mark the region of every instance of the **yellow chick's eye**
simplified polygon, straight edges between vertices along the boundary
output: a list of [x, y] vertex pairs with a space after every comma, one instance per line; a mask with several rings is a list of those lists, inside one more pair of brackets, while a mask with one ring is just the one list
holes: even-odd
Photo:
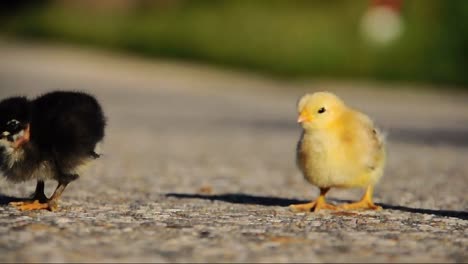
[[320, 114], [324, 113], [325, 111], [326, 113], [326, 109], [323, 107], [321, 107], [317, 112]]

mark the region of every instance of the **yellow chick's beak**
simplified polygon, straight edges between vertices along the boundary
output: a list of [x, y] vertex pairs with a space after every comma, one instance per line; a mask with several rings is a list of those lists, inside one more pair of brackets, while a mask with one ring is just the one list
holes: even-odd
[[312, 121], [312, 116], [306, 111], [302, 111], [299, 116], [297, 120], [298, 123], [308, 122]]

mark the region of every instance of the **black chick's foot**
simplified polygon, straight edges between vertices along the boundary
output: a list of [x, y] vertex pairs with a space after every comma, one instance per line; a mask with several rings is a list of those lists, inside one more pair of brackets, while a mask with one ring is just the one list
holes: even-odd
[[38, 200], [31, 200], [29, 201], [13, 202], [9, 203], [9, 205], [14, 207], [21, 211], [44, 210], [43, 209], [51, 211], [55, 211], [59, 208], [56, 202], [51, 200], [44, 202], [42, 202]]

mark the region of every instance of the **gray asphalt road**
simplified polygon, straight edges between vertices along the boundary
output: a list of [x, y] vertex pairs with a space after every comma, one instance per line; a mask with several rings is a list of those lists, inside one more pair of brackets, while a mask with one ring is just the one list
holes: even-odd
[[[10, 197], [24, 197], [33, 191], [35, 182], [13, 185], [3, 180], [0, 184], [0, 261], [5, 262], [138, 262], [464, 262], [468, 262], [468, 202], [466, 192], [468, 184], [468, 94], [458, 92], [417, 90], [390, 86], [375, 90], [373, 84], [321, 82], [293, 83], [179, 63], [157, 62], [65, 47], [2, 43], [0, 47], [0, 97], [22, 94], [32, 97], [51, 90], [83, 90], [93, 93], [102, 102], [109, 123], [103, 148], [104, 156], [65, 191], [58, 212], [20, 212], [6, 204]], [[304, 181], [294, 163], [294, 149], [301, 129], [295, 124], [295, 102], [302, 93], [330, 89], [351, 105], [367, 113], [388, 133], [389, 159], [384, 177], [376, 188], [375, 201], [386, 209], [379, 212], [323, 212], [316, 214], [292, 213], [286, 205], [315, 198], [319, 190]], [[336, 203], [360, 198], [362, 190], [331, 190], [329, 197]], [[48, 182], [48, 194], [55, 188], [55, 182]]]

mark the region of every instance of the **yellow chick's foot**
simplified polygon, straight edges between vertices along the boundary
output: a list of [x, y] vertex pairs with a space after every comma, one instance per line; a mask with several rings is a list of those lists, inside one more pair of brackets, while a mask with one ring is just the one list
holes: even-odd
[[297, 212], [312, 212], [310, 211], [316, 212], [319, 210], [323, 209], [332, 210], [338, 210], [338, 207], [331, 204], [325, 203], [327, 202], [320, 203], [316, 201], [312, 202], [303, 204], [293, 204], [288, 207], [290, 207], [292, 211]]
[[309, 203], [301, 204], [293, 204], [288, 207], [290, 207], [292, 211], [297, 212], [312, 212], [310, 211], [316, 212], [322, 209], [333, 210], [338, 210], [338, 207], [331, 204], [326, 203], [325, 196], [329, 189], [321, 189], [320, 192], [321, 190], [320, 196], [314, 201]]
[[345, 210], [374, 210], [378, 211], [383, 209], [381, 208], [383, 207], [375, 205], [373, 201], [372, 200], [373, 187], [369, 186], [366, 191], [366, 192], [360, 201], [354, 203], [344, 204], [339, 206], [340, 209]]
[[26, 211], [37, 210], [46, 209], [52, 211], [53, 211], [57, 208], [46, 202], [39, 202], [39, 200], [34, 200], [34, 201], [14, 202], [10, 202], [9, 205], [14, 207], [22, 211]]
[[339, 208], [342, 210], [374, 210], [378, 211], [383, 209], [381, 208], [383, 207], [375, 205], [372, 201], [368, 201], [362, 200], [361, 201], [354, 203], [340, 205]]

